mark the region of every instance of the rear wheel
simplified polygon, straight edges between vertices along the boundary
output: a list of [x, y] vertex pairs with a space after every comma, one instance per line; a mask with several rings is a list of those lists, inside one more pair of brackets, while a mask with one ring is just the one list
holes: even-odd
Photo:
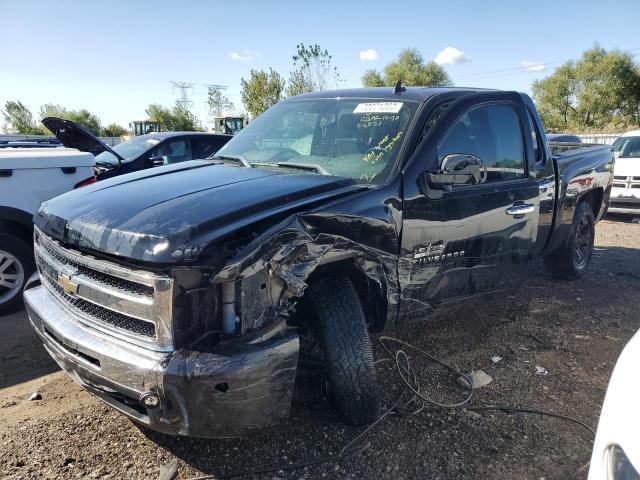
[[544, 258], [545, 267], [553, 277], [569, 280], [575, 280], [581, 277], [586, 271], [591, 261], [593, 245], [595, 236], [595, 221], [591, 207], [588, 203], [583, 201], [578, 204], [567, 238], [562, 246]]
[[309, 303], [315, 318], [312, 327], [324, 355], [325, 374], [328, 380], [330, 397], [344, 422], [351, 425], [369, 424], [379, 418], [381, 406], [381, 392], [375, 369], [374, 359], [362, 306], [355, 288], [351, 281], [344, 276], [317, 282], [310, 286], [308, 293]]
[[14, 309], [22, 303], [22, 293], [27, 280], [35, 270], [35, 266], [31, 247], [21, 240], [8, 234], [0, 234], [0, 313], [8, 312]]

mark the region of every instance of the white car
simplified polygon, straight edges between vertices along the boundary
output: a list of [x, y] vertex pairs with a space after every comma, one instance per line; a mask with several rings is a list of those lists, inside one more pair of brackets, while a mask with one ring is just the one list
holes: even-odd
[[627, 213], [640, 214], [640, 130], [634, 130], [621, 135], [614, 143], [612, 147], [616, 160], [614, 171], [614, 181], [610, 199], [609, 211], [615, 213]]
[[9, 148], [0, 148], [0, 312], [8, 311], [20, 304], [26, 280], [35, 271], [32, 242], [33, 232], [33, 217], [42, 202], [73, 189], [95, 181], [94, 170], [95, 160], [93, 154], [69, 148]]
[[621, 354], [616, 364], [608, 387], [600, 417], [598, 428], [591, 459], [588, 480], [640, 480], [640, 410], [637, 403], [640, 398], [640, 384], [638, 380], [638, 367], [640, 363], [640, 331], [628, 343]]

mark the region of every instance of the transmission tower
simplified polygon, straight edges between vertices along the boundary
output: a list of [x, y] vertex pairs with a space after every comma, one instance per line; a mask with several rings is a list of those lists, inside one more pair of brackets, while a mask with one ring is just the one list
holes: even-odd
[[176, 91], [176, 88], [179, 92], [179, 98], [177, 101], [182, 107], [188, 110], [192, 106], [193, 102], [189, 99], [188, 94], [189, 90], [193, 95], [193, 83], [184, 82], [170, 81], [173, 91]]

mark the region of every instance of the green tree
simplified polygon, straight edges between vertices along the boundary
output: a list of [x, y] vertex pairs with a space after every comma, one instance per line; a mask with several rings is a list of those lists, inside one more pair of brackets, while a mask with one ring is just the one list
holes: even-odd
[[242, 101], [246, 109], [250, 114], [252, 118], [255, 118], [282, 99], [285, 83], [281, 76], [277, 72], [270, 68], [268, 72], [262, 70], [258, 71], [251, 69], [249, 80], [241, 79], [241, 93]]
[[42, 119], [48, 117], [53, 117], [64, 118], [68, 115], [68, 111], [63, 107], [59, 105], [55, 104], [45, 104], [40, 107], [39, 114], [39, 118]]
[[374, 69], [366, 70], [362, 77], [363, 86], [370, 87], [380, 87], [385, 86], [385, 81], [382, 74]]
[[5, 129], [14, 131], [22, 135], [35, 135], [43, 133], [36, 125], [31, 112], [21, 101], [6, 101], [4, 110], [2, 112], [6, 126]]
[[367, 70], [362, 77], [362, 81], [363, 85], [368, 87], [381, 86], [394, 86], [399, 79], [406, 86], [424, 86], [428, 87], [445, 86], [450, 86], [454, 84], [444, 68], [434, 62], [425, 62], [424, 58], [418, 50], [413, 48], [404, 48], [399, 54], [396, 60], [386, 65], [382, 74], [376, 70]]
[[77, 110], [69, 110], [57, 104], [45, 104], [40, 107], [39, 114], [40, 119], [48, 117], [56, 117], [66, 119], [74, 122], [85, 128], [95, 135], [100, 135], [102, 131], [101, 120], [94, 114], [85, 109]]
[[104, 136], [113, 137], [119, 137], [126, 134], [127, 133], [127, 129], [115, 123], [111, 123], [103, 129], [103, 134]]
[[150, 120], [160, 122], [160, 131], [200, 131], [201, 127], [196, 116], [177, 102], [172, 109], [158, 104], [152, 104], [147, 108], [146, 112]]
[[570, 61], [557, 68], [553, 74], [543, 79], [535, 81], [532, 86], [533, 97], [546, 128], [551, 131], [583, 130], [594, 131], [617, 130], [640, 124], [640, 70], [630, 54], [617, 50], [607, 51], [596, 44], [594, 47], [584, 52], [578, 61]]
[[207, 102], [209, 109], [213, 112], [215, 116], [223, 116], [224, 113], [232, 111], [234, 108], [234, 104], [228, 98], [226, 94], [222, 89], [213, 87], [208, 87], [208, 98]]
[[73, 110], [68, 113], [65, 118], [72, 121], [85, 128], [95, 135], [100, 135], [102, 128], [100, 119], [95, 115], [91, 113], [85, 109], [79, 110]]
[[337, 67], [333, 65], [332, 57], [326, 49], [322, 49], [318, 44], [307, 46], [301, 42], [297, 47], [297, 53], [292, 57], [294, 64], [294, 69], [291, 73], [287, 87], [287, 95], [292, 96], [308, 92], [323, 91], [339, 84], [340, 78]]

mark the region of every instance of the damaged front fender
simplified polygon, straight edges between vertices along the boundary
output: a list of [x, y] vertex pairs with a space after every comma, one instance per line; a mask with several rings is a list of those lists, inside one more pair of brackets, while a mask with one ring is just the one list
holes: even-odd
[[[362, 242], [344, 235], [336, 227], [354, 226], [354, 222], [363, 223], [363, 217], [341, 216], [319, 213], [298, 213], [270, 228], [248, 244], [215, 275], [214, 282], [228, 282], [242, 279], [242, 318], [243, 330], [258, 327], [279, 318], [288, 316], [293, 307], [295, 298], [303, 296], [309, 277], [321, 266], [340, 261], [348, 260], [355, 270], [372, 282], [383, 296], [387, 309], [384, 315], [386, 323], [395, 323], [399, 297], [397, 271], [398, 257], [363, 241], [371, 239], [362, 228], [350, 231], [362, 237]], [[389, 230], [389, 224], [385, 223], [376, 229], [373, 220], [366, 224], [370, 230]], [[278, 296], [273, 295], [274, 288], [278, 291]]]

